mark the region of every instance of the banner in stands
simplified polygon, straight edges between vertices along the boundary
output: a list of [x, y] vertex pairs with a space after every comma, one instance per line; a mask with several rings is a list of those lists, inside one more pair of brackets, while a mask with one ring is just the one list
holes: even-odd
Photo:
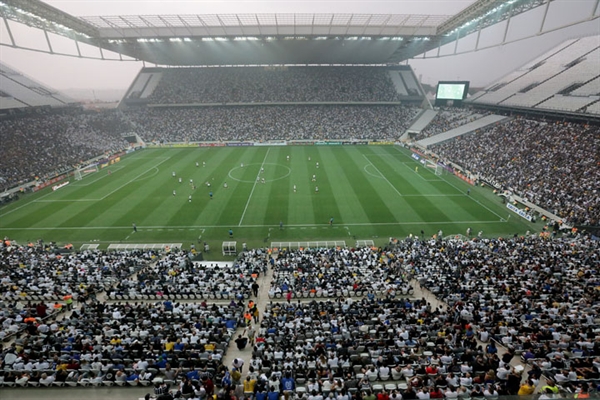
[[33, 191], [36, 192], [40, 190], [64, 179], [67, 178], [67, 175], [63, 174], [45, 182], [39, 184], [33, 187]]
[[530, 215], [525, 211], [520, 209], [514, 205], [510, 203], [507, 203], [507, 208], [523, 218], [531, 222], [532, 220], [532, 216]]
[[247, 147], [254, 146], [254, 143], [252, 142], [228, 142], [227, 141], [226, 146], [231, 147]]

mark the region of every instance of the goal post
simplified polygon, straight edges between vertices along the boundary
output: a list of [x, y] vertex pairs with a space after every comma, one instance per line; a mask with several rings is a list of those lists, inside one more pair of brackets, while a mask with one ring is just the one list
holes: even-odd
[[426, 167], [432, 169], [436, 176], [441, 176], [444, 170], [442, 166], [441, 166], [437, 163], [429, 159], [424, 159], [425, 161], [425, 165]]
[[74, 172], [74, 178], [77, 182], [81, 180], [86, 176], [99, 170], [97, 164], [90, 164], [90, 165], [83, 167], [77, 168]]

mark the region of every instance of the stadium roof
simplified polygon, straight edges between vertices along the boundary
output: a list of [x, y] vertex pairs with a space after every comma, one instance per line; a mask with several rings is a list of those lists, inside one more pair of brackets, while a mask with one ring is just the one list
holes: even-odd
[[471, 33], [553, 0], [478, 0], [456, 15], [344, 14], [233, 14], [109, 16], [75, 17], [38, 0], [0, 0], [0, 16], [140, 60], [162, 65], [324, 64], [376, 64], [400, 62], [461, 38]]

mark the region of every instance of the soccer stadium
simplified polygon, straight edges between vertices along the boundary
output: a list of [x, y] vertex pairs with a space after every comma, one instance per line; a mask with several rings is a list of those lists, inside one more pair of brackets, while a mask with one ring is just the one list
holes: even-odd
[[[113, 2], [63, 2], [58, 0], [0, 0], [0, 399], [402, 400], [402, 399], [600, 399], [600, 0], [467, 0], [461, 1], [336, 3], [333, 12], [321, 12], [329, 2], [265, 2], [283, 12], [264, 12], [264, 2], [229, 2], [223, 11], [196, 13], [190, 1], [160, 4], [143, 0], [111, 4], [123, 8], [87, 16]], [[115, 64], [131, 72], [114, 100], [92, 102], [66, 90], [53, 89], [61, 77], [54, 72], [70, 61], [81, 66], [60, 73], [74, 82], [86, 78], [92, 88], [108, 87], [121, 77], [111, 76]], [[220, 5], [198, 2], [209, 11]]]

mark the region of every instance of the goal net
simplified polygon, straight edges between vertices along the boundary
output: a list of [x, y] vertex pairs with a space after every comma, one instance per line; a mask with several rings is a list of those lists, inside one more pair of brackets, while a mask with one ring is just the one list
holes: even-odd
[[435, 162], [431, 160], [427, 159], [425, 159], [425, 166], [430, 169], [433, 170], [436, 176], [441, 176], [443, 172], [443, 168]]
[[96, 164], [92, 164], [84, 167], [79, 168], [74, 171], [74, 179], [78, 181], [83, 179], [86, 176], [90, 174], [98, 171], [98, 167]]

